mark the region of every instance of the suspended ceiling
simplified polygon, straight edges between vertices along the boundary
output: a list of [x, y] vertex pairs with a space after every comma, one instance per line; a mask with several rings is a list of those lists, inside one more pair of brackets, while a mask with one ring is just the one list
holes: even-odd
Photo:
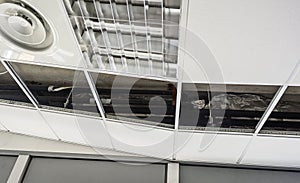
[[[298, 142], [298, 133], [274, 133], [278, 136], [262, 133], [272, 112], [283, 97], [289, 86], [298, 86], [300, 81], [298, 64], [300, 42], [298, 33], [300, 28], [299, 18], [299, 2], [290, 0], [277, 2], [266, 1], [250, 2], [228, 1], [224, 2], [195, 0], [183, 1], [143, 1], [98, 1], [101, 11], [96, 8], [91, 16], [85, 12], [85, 8], [94, 8], [97, 1], [66, 1], [55, 0], [50, 3], [29, 1], [25, 1], [42, 14], [52, 27], [55, 36], [54, 43], [48, 50], [36, 51], [25, 49], [2, 37], [4, 43], [1, 49], [3, 75], [1, 73], [2, 84], [10, 83], [16, 88], [16, 92], [25, 96], [17, 102], [4, 101], [1, 105], [1, 128], [6, 131], [100, 147], [163, 158], [193, 161], [278, 165], [285, 166], [300, 166], [298, 151], [295, 147]], [[249, 129], [236, 130], [231, 127], [224, 130], [220, 127], [193, 129], [180, 129], [180, 108], [181, 94], [185, 92], [185, 86], [181, 89], [182, 83], [197, 83], [196, 88], [206, 83], [228, 84], [228, 92], [246, 93], [250, 90], [268, 97], [268, 103], [258, 116], [253, 117], [257, 120]], [[114, 89], [135, 89], [139, 92], [146, 90], [151, 93], [137, 93], [142, 96], [152, 96], [154, 91], [160, 91], [159, 96], [169, 102], [166, 107], [170, 114], [149, 121], [140, 118], [122, 117], [108, 112], [111, 101], [102, 92], [113, 85], [116, 77], [120, 79]], [[58, 107], [50, 105], [39, 92], [50, 92], [49, 88], [55, 92], [62, 90], [73, 94], [85, 94], [85, 96], [79, 95], [79, 108]], [[130, 44], [128, 49], [120, 40], [125, 39], [127, 31], [134, 43], [140, 34], [145, 37], [136, 45]], [[130, 86], [131, 80], [140, 81], [135, 87]], [[98, 34], [97, 42], [93, 42], [92, 34]], [[299, 90], [295, 89], [294, 97], [299, 96]], [[129, 17], [144, 17], [135, 21]], [[156, 122], [160, 120], [165, 120], [162, 126]], [[74, 90], [70, 88], [80, 88], [85, 90]], [[263, 145], [274, 143], [272, 147]], [[213, 93], [217, 88], [210, 87]], [[222, 131], [221, 134], [216, 135], [216, 131]], [[259, 86], [256, 91], [252, 86]], [[112, 42], [107, 45], [104, 40]], [[292, 107], [299, 109], [296, 98], [297, 105]], [[84, 109], [85, 113], [77, 112]], [[108, 33], [114, 32], [114, 37]], [[94, 25], [89, 24], [92, 19]], [[88, 100], [83, 103], [81, 99]], [[109, 11], [114, 17], [110, 17]], [[154, 20], [150, 20], [151, 15]], [[155, 102], [160, 102], [157, 98]], [[267, 155], [272, 152], [272, 156]], [[272, 89], [268, 90], [269, 85]]]

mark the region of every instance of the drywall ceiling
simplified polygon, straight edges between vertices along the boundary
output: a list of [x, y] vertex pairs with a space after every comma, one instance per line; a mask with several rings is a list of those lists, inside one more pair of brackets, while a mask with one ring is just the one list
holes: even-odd
[[[187, 54], [183, 60], [184, 68], [183, 66], [184, 74], [183, 81], [190, 82], [244, 83], [259, 84], [284, 84], [288, 79], [300, 59], [300, 55], [299, 51], [300, 47], [300, 2], [296, 0], [281, 0], [277, 1], [267, 0], [244, 1], [234, 0], [223, 1], [219, 0], [189, 0], [187, 10], [188, 14], [186, 22], [187, 23], [184, 50]], [[295, 84], [299, 84], [298, 80], [294, 80]]]

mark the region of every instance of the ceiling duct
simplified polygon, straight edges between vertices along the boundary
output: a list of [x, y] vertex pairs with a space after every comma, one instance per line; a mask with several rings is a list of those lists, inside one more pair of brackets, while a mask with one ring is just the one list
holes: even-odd
[[[1, 32], [0, 41], [3, 43], [0, 47], [0, 55], [2, 59], [6, 60], [30, 63], [39, 63], [47, 65], [74, 67], [83, 67], [82, 55], [78, 47], [69, 22], [67, 18], [63, 4], [61, 0], [44, 1], [26, 0], [0, 0], [0, 34]], [[56, 17], [60, 14], [60, 18]]]
[[24, 3], [11, 1], [13, 2], [2, 2], [0, 5], [0, 14], [2, 15], [0, 18], [0, 24], [1, 30], [5, 37], [17, 44], [18, 44], [23, 48], [33, 50], [41, 49], [45, 49], [49, 47], [53, 42], [53, 33], [49, 25], [45, 19], [41, 15], [28, 5]]

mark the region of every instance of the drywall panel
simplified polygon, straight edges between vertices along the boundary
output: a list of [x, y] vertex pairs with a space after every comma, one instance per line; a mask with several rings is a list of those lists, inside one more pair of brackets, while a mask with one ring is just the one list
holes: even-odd
[[291, 82], [290, 81], [290, 85], [296, 86], [300, 86], [300, 68], [298, 68], [298, 72], [296, 72], [295, 76]]
[[185, 58], [184, 63], [184, 81], [189, 82], [213, 82], [265, 84], [281, 84], [285, 82], [295, 67], [300, 58], [300, 20], [300, 1], [296, 0], [280, 0], [276, 1], [268, 0], [249, 0], [245, 1], [233, 0], [224, 1], [220, 0], [189, 0], [189, 4], [186, 37], [185, 45], [183, 49], [191, 55]]
[[167, 130], [149, 126], [142, 126], [131, 124], [119, 123], [113, 122], [109, 123], [108, 121], [107, 126], [108, 133], [110, 134], [115, 149], [117, 150], [149, 156], [154, 157], [166, 159], [171, 158], [173, 154], [173, 150], [174, 132], [170, 130]]
[[79, 127], [77, 123], [77, 119], [76, 115], [61, 114], [57, 113], [49, 112], [42, 112], [43, 115], [49, 124], [56, 133], [61, 140], [70, 142], [82, 144], [86, 144], [83, 137], [82, 136]]
[[113, 146], [110, 135], [107, 129], [107, 123], [102, 120], [98, 118], [89, 118], [83, 117], [77, 116], [79, 117], [76, 117], [78, 127], [82, 136], [84, 139], [86, 144], [90, 146], [95, 148], [96, 151], [97, 149], [98, 148], [107, 148], [112, 150]]
[[228, 163], [235, 164], [242, 153], [243, 149], [244, 149], [251, 138], [251, 136], [236, 135], [216, 134], [201, 133], [183, 132], [178, 132], [175, 143], [176, 156], [175, 156], [177, 160], [184, 161], [196, 161], [200, 162], [221, 163]]
[[300, 147], [299, 149], [300, 142], [300, 138], [291, 138], [273, 137], [269, 137], [257, 136], [252, 142], [249, 147], [247, 152], [241, 162], [243, 164], [254, 164], [270, 166], [279, 166], [296, 167], [300, 167]]
[[57, 139], [56, 137], [38, 111], [32, 108], [32, 109], [14, 107], [12, 106], [0, 105], [0, 110], [1, 122], [9, 131], [17, 133], [46, 138], [53, 139]]
[[10, 133], [8, 132], [0, 132], [0, 150], [7, 151], [7, 150], [16, 151], [28, 151], [54, 153], [66, 153], [89, 154], [98, 154], [112, 156], [134, 156], [131, 154], [122, 153], [106, 149], [102, 149], [98, 148], [96, 152], [94, 148], [88, 146], [80, 145], [72, 143], [67, 143], [62, 141], [52, 140], [23, 135]]
[[103, 121], [99, 118], [93, 117], [89, 118], [75, 114], [64, 114], [52, 112], [47, 112], [43, 111], [42, 113], [45, 118], [49, 124], [61, 140], [64, 141], [80, 144], [87, 145], [95, 148], [95, 150], [99, 148], [105, 148], [112, 149], [113, 147], [111, 143], [110, 137], [107, 131]]
[[6, 129], [4, 125], [3, 127], [3, 125], [0, 120], [0, 131], [7, 131], [7, 129]]

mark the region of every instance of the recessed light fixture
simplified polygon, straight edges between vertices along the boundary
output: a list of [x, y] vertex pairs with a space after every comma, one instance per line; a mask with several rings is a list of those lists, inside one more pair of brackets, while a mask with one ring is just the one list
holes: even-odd
[[84, 56], [88, 64], [92, 68], [117, 72], [163, 77], [170, 77], [175, 78], [177, 74], [178, 36], [179, 28], [180, 6], [180, 0], [175, 0], [171, 2], [167, 0], [154, 0], [150, 1], [140, 0], [65, 0], [65, 6], [69, 15], [75, 34], [80, 45]]

